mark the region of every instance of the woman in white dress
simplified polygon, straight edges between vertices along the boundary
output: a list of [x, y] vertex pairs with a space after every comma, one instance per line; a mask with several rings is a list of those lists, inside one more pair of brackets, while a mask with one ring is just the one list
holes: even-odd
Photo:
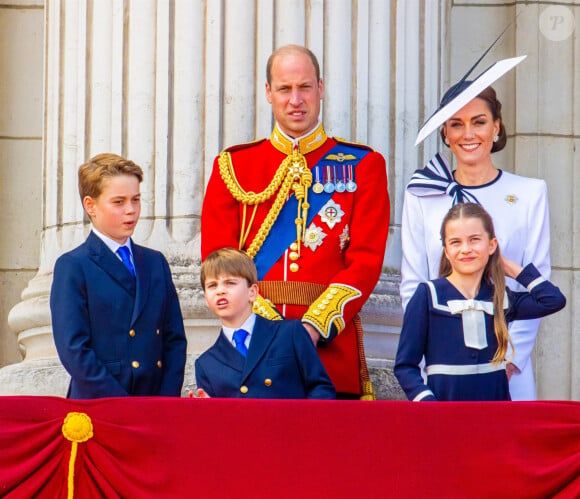
[[[547, 188], [544, 181], [511, 174], [496, 166], [492, 160], [491, 154], [504, 148], [507, 138], [501, 115], [501, 105], [492, 87], [478, 88], [504, 74], [509, 68], [498, 76], [481, 80], [489, 70], [472, 82], [463, 80], [445, 94], [438, 112], [441, 138], [455, 157], [457, 168], [452, 172], [446, 160], [438, 153], [424, 169], [416, 171], [406, 189], [402, 218], [402, 279], [400, 289], [402, 303], [405, 308], [419, 283], [438, 277], [439, 263], [442, 251], [439, 229], [444, 216], [453, 204], [467, 201], [479, 203], [491, 214], [502, 254], [523, 266], [531, 261], [548, 280], [550, 275], [550, 242]], [[512, 322], [509, 330], [514, 346], [514, 357], [507, 367], [512, 400], [532, 400], [536, 398], [531, 356], [539, 325], [539, 319]], [[516, 292], [522, 289], [516, 281], [507, 279], [508, 286]]]

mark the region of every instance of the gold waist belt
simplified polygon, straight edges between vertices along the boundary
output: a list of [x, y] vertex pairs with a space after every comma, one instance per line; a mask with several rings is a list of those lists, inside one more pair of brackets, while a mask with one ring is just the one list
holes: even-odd
[[269, 300], [274, 304], [281, 304], [307, 306], [311, 305], [325, 290], [327, 286], [318, 283], [287, 281], [259, 281], [258, 283], [260, 294], [265, 298]]

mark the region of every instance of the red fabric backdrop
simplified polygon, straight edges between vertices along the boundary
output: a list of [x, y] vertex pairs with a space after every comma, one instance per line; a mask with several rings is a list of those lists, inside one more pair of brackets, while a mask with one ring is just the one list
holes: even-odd
[[63, 420], [69, 412], [85, 412], [91, 419], [95, 436], [78, 445], [74, 478], [75, 497], [175, 498], [188, 497], [288, 497], [379, 498], [454, 497], [559, 498], [580, 497], [580, 402], [451, 403], [369, 402], [347, 401], [259, 401], [146, 398], [103, 399], [92, 401], [73, 401], [49, 397], [0, 397], [0, 496], [11, 498], [45, 497], [50, 498], [67, 497], [67, 476], [72, 443], [62, 435]]

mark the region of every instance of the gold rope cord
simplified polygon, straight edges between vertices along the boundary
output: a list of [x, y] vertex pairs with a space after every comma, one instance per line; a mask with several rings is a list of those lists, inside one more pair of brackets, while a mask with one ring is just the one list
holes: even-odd
[[307, 198], [307, 191], [312, 182], [312, 174], [303, 155], [296, 151], [284, 159], [278, 168], [272, 180], [265, 190], [259, 193], [244, 190], [240, 185], [235, 175], [230, 154], [226, 151], [220, 153], [218, 161], [220, 174], [229, 191], [236, 200], [243, 204], [244, 208], [242, 225], [239, 244], [241, 249], [244, 245], [249, 234], [251, 226], [254, 220], [256, 205], [249, 224], [246, 228], [246, 206], [260, 204], [270, 199], [278, 189], [275, 200], [252, 242], [245, 252], [253, 259], [260, 249], [288, 198], [291, 189], [295, 191], [298, 202], [298, 214], [296, 220], [297, 231], [298, 253], [300, 249], [300, 243], [303, 239], [305, 231], [309, 205]]
[[62, 427], [63, 436], [68, 440], [72, 442], [71, 447], [71, 453], [69, 461], [67, 485], [68, 492], [67, 497], [70, 499], [74, 498], [74, 468], [79, 444], [87, 441], [94, 436], [92, 422], [90, 417], [85, 413], [73, 412], [69, 412], [65, 418]]
[[249, 205], [261, 204], [271, 198], [281, 185], [288, 172], [287, 167], [290, 159], [290, 155], [281, 163], [269, 185], [261, 193], [255, 193], [251, 191], [247, 192], [242, 188], [237, 180], [229, 152], [223, 151], [219, 156], [218, 162], [219, 166], [220, 174], [232, 196], [238, 201], [244, 204]]

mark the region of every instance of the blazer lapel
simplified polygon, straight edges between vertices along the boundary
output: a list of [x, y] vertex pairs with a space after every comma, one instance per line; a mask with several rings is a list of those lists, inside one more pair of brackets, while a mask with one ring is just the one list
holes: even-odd
[[256, 320], [251, 337], [250, 347], [247, 355], [243, 373], [242, 382], [246, 379], [256, 367], [259, 363], [273, 340], [278, 327], [275, 321], [270, 321], [259, 316], [256, 316]]
[[141, 246], [134, 244], [132, 240], [132, 250], [136, 273], [136, 283], [137, 287], [136, 292], [136, 298], [131, 321], [132, 325], [136, 321], [147, 301], [150, 287], [150, 274], [147, 270], [147, 260], [144, 254], [143, 249]]
[[216, 359], [221, 363], [240, 373], [243, 371], [245, 363], [245, 359], [232, 345], [221, 330], [212, 352]]
[[136, 290], [135, 278], [130, 273], [119, 259], [105, 244], [102, 240], [91, 231], [86, 241], [86, 244], [89, 250], [89, 256], [93, 262], [105, 272], [132, 296], [135, 296]]

